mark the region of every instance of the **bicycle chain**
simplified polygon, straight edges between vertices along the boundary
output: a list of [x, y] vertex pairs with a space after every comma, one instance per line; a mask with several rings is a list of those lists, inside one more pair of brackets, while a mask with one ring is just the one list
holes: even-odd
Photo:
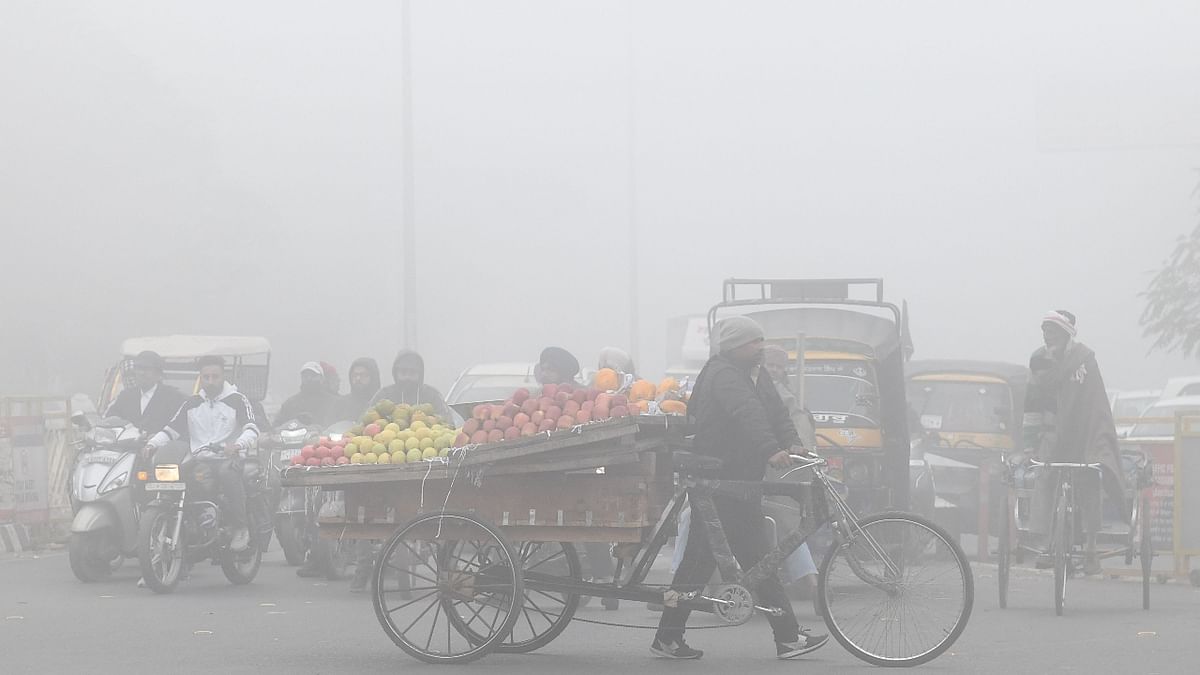
[[[572, 622], [579, 622], [597, 625], [626, 628], [652, 630], [657, 630], [659, 626], [652, 626], [621, 623], [579, 618], [578, 615], [572, 616]], [[734, 625], [687, 626], [684, 626], [684, 630], [700, 630], [726, 628], [735, 628], [742, 624], [736, 624]], [[670, 589], [670, 584], [659, 585], [657, 584], [643, 584], [642, 586], [646, 588], [657, 588]]]

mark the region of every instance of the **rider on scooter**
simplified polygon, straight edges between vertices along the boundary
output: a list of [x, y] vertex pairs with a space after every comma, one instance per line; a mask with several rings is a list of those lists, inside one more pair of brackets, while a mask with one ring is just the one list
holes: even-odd
[[144, 451], [148, 456], [172, 441], [187, 441], [194, 459], [215, 463], [227, 514], [234, 531], [230, 548], [234, 551], [244, 551], [250, 542], [247, 524], [245, 489], [243, 483], [242, 461], [258, 434], [250, 401], [225, 379], [225, 362], [221, 356], [207, 355], [197, 361], [200, 379], [200, 392], [187, 400], [164, 429], [150, 439]]

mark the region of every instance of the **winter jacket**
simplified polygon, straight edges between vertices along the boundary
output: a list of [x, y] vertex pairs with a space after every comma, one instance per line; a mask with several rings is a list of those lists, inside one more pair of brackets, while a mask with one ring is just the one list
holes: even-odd
[[693, 448], [696, 453], [720, 458], [723, 464], [719, 477], [734, 480], [763, 480], [769, 457], [780, 451], [800, 444], [799, 436], [787, 410], [767, 372], [759, 367], [757, 379], [752, 378], [752, 371], [737, 365], [725, 355], [717, 354], [708, 361], [698, 376], [689, 404], [689, 416], [693, 421], [695, 433]]
[[364, 392], [356, 393], [353, 389], [353, 383], [349, 393], [340, 397], [334, 407], [334, 421], [356, 421], [366, 410], [381, 387], [381, 380], [378, 365], [374, 358], [362, 357], [353, 361], [347, 376], [353, 373], [354, 369], [360, 366], [365, 367], [371, 375], [371, 383]]
[[302, 391], [285, 400], [280, 409], [275, 422], [276, 426], [304, 417], [306, 421], [325, 427], [335, 421], [334, 408], [340, 398], [322, 384], [309, 391]]
[[199, 458], [223, 458], [225, 454], [202, 449], [209, 445], [222, 446], [231, 440], [240, 446], [244, 452], [257, 438], [258, 432], [250, 400], [227, 381], [218, 396], [210, 399], [203, 388], [195, 395], [187, 399], [167, 426], [150, 439], [149, 444], [157, 449], [174, 440], [187, 440], [193, 454]]
[[106, 417], [118, 417], [132, 424], [147, 435], [152, 435], [162, 430], [172, 418], [187, 398], [175, 387], [159, 382], [144, 412], [141, 408], [141, 390], [135, 386], [124, 389], [105, 411]]
[[416, 352], [409, 350], [402, 350], [397, 356], [393, 363], [392, 373], [394, 378], [400, 364], [406, 360], [412, 360], [418, 365], [421, 375], [415, 387], [397, 384], [390, 385], [377, 392], [368, 405], [372, 405], [383, 400], [388, 400], [398, 404], [418, 405], [425, 404], [433, 405], [434, 414], [446, 420], [452, 419], [453, 415], [439, 391], [433, 387], [424, 383], [424, 361]]

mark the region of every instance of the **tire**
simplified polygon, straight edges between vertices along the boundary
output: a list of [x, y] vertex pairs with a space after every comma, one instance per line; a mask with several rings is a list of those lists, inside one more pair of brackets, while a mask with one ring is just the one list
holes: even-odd
[[1139, 510], [1140, 548], [1139, 555], [1141, 559], [1142, 577], [1142, 604], [1144, 610], [1148, 610], [1150, 606], [1150, 584], [1154, 554], [1153, 541], [1150, 525], [1150, 512], [1148, 499], [1142, 498]]
[[276, 519], [275, 528], [275, 533], [285, 557], [288, 566], [298, 566], [304, 563], [306, 551], [295, 523], [290, 514], [286, 514]]
[[[829, 548], [823, 561], [818, 584], [819, 603], [828, 630], [841, 645], [858, 658], [875, 666], [906, 667], [927, 663], [948, 650], [965, 629], [974, 604], [974, 583], [969, 563], [958, 542], [943, 529], [923, 517], [901, 512], [885, 512], [860, 519], [851, 537]], [[935, 626], [928, 641], [914, 634], [911, 616], [923, 616], [931, 625], [944, 616], [944, 623]], [[920, 607], [908, 607], [909, 601], [919, 601], [927, 596], [931, 601]], [[926, 580], [921, 577], [932, 568], [938, 572]], [[903, 629], [903, 640], [898, 632]]]
[[[383, 546], [373, 570], [372, 597], [377, 618], [389, 638], [405, 652], [422, 661], [435, 664], [466, 663], [480, 658], [493, 650], [511, 634], [514, 625], [521, 615], [523, 585], [519, 561], [507, 539], [500, 530], [472, 515], [455, 513], [436, 513], [418, 516], [399, 529]], [[456, 624], [472, 625], [477, 619], [480, 623], [480, 632], [460, 633], [456, 643], [451, 629]], [[440, 621], [444, 617], [446, 649], [442, 649]], [[399, 615], [400, 610], [408, 610], [408, 615]], [[453, 613], [460, 621], [450, 620]]]
[[220, 562], [222, 570], [227, 579], [235, 585], [245, 585], [254, 580], [261, 566], [262, 551], [252, 544], [245, 551], [237, 552], [226, 549], [220, 555]]
[[184, 566], [183, 554], [185, 547], [186, 528], [180, 528], [180, 539], [172, 552], [167, 548], [164, 539], [173, 533], [176, 520], [180, 515], [177, 509], [167, 509], [162, 506], [149, 506], [143, 512], [139, 526], [137, 545], [139, 563], [144, 583], [156, 593], [163, 594], [172, 592], [181, 577]]
[[[569, 624], [578, 608], [580, 600], [579, 594], [541, 591], [529, 587], [529, 575], [543, 575], [557, 580], [570, 579], [578, 581], [581, 577], [581, 565], [579, 555], [572, 544], [564, 542], [521, 542], [516, 545], [518, 557], [521, 561], [525, 586], [523, 606], [520, 615], [511, 632], [494, 650], [499, 653], [528, 653], [545, 646], [561, 634]], [[481, 642], [485, 637], [464, 624], [457, 613], [450, 613], [451, 620], [461, 633]]]
[[1012, 553], [1011, 532], [1013, 525], [1011, 521], [1011, 511], [1006, 500], [1002, 509], [1003, 517], [999, 525], [999, 540], [997, 560], [998, 573], [997, 571], [999, 602], [1000, 609], [1006, 609], [1009, 584]]
[[1066, 587], [1074, 539], [1071, 526], [1073, 518], [1068, 505], [1062, 502], [1066, 497], [1060, 493], [1055, 514], [1054, 530], [1055, 534], [1053, 541], [1054, 551], [1053, 555], [1055, 606], [1056, 616], [1062, 616], [1065, 608]]
[[[106, 531], [94, 532], [72, 533], [68, 542], [68, 553], [71, 570], [81, 582], [88, 583], [108, 580], [114, 570], [113, 560], [109, 560], [103, 555], [104, 541]], [[114, 560], [121, 561], [119, 554]]]

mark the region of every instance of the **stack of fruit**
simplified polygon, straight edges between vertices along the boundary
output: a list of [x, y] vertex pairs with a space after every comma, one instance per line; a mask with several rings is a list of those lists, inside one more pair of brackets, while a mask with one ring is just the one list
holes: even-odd
[[433, 413], [432, 405], [397, 405], [384, 399], [367, 411], [361, 419], [361, 425], [350, 428], [341, 440], [333, 441], [323, 437], [315, 446], [307, 446], [293, 463], [314, 466], [324, 466], [340, 464], [400, 464], [418, 462], [440, 456], [447, 456], [458, 432]]
[[518, 389], [511, 398], [500, 404], [482, 404], [475, 407], [471, 419], [467, 420], [455, 440], [456, 447], [474, 443], [478, 445], [534, 436], [539, 433], [571, 428], [592, 422], [633, 415], [628, 397], [623, 394], [611, 394], [597, 389], [549, 384], [544, 386], [539, 397], [533, 397], [527, 389]]
[[[686, 395], [681, 389], [680, 383], [674, 377], [667, 377], [657, 387], [651, 382], [643, 379], [634, 381], [629, 385], [627, 394], [632, 410], [637, 414], [654, 414], [687, 415]], [[622, 376], [612, 369], [600, 369], [593, 380], [598, 388], [609, 391], [617, 390], [621, 386]]]

